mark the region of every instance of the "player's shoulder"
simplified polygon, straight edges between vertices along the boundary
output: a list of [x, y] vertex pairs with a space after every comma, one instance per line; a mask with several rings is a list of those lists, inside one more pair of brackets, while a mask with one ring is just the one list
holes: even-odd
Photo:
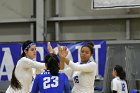
[[[42, 80], [42, 78], [47, 77], [45, 76], [47, 75], [43, 74], [39, 73], [41, 74], [36, 74], [35, 79], [38, 81]], [[49, 77], [49, 75], [46, 76]]]
[[27, 64], [26, 61], [27, 60], [29, 60], [25, 57], [22, 57], [18, 60], [17, 65], [21, 64], [19, 65]]
[[97, 65], [95, 61], [91, 61], [87, 63], [94, 65]]
[[73, 62], [76, 64], [81, 64], [81, 62]]
[[18, 64], [21, 60], [22, 61], [26, 60], [26, 57], [22, 57], [18, 60]]
[[59, 75], [65, 76], [66, 74], [63, 72], [59, 72]]
[[67, 75], [65, 73], [61, 72], [59, 72], [59, 76], [63, 77], [67, 77]]
[[41, 76], [42, 78], [42, 74], [37, 74], [36, 77], [38, 80]]
[[46, 75], [46, 74], [50, 74], [48, 70], [47, 72], [46, 70], [42, 72], [41, 73], [36, 75], [36, 77], [42, 77]]
[[96, 62], [92, 61], [87, 62], [88, 65], [94, 69], [98, 66], [97, 65]]
[[127, 84], [125, 80], [121, 80], [121, 82]]
[[30, 59], [26, 57], [22, 57], [18, 60], [20, 61], [24, 60], [28, 60]]
[[120, 78], [119, 77], [115, 77], [112, 81], [113, 82], [119, 82], [120, 80]]
[[25, 62], [28, 62], [33, 61], [33, 60], [26, 57], [21, 57], [18, 61], [18, 63], [28, 64]]
[[[96, 65], [96, 62], [94, 61], [89, 61], [85, 64], [91, 64]], [[80, 62], [76, 62], [76, 64], [83, 64]]]

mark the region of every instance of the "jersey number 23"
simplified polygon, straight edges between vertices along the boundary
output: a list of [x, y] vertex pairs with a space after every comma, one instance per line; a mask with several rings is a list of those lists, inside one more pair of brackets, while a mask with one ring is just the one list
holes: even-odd
[[[54, 76], [50, 77], [44, 77], [43, 79], [44, 83], [43, 84], [43, 88], [46, 89], [56, 87], [58, 86], [58, 76]], [[52, 84], [51, 82], [52, 80]]]

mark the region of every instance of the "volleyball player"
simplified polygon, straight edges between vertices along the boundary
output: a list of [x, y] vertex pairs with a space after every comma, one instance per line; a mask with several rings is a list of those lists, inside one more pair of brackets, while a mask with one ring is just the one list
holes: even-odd
[[66, 57], [68, 53], [66, 49], [61, 48], [61, 46], [58, 46], [59, 50], [59, 55], [62, 61], [66, 63], [69, 67], [65, 69], [64, 70], [64, 71], [67, 75], [68, 77], [73, 79], [74, 87], [73, 85], [72, 93], [94, 93], [94, 84], [96, 72], [97, 66], [98, 65], [94, 62], [89, 60], [90, 58], [91, 57], [92, 57], [94, 49], [93, 50], [94, 44], [92, 42], [88, 42], [88, 43], [82, 46], [80, 51], [80, 55], [81, 61], [76, 63], [75, 63], [67, 58]]
[[111, 87], [112, 93], [128, 93], [127, 84], [125, 80], [126, 76], [126, 75], [122, 67], [118, 65], [116, 65], [113, 69], [112, 74], [114, 78], [111, 83]]
[[47, 70], [44, 72], [36, 76], [36, 78], [35, 78], [31, 93], [39, 93], [37, 92], [44, 93], [70, 93], [70, 87], [69, 83], [68, 78], [64, 73], [60, 73], [59, 70], [59, 63], [60, 63], [58, 58], [56, 54], [48, 54], [45, 58], [45, 63]]
[[12, 74], [11, 83], [7, 90], [6, 89], [6, 93], [29, 93], [30, 91], [30, 87], [32, 80], [32, 76], [33, 76], [32, 72], [32, 68], [41, 69], [45, 69], [46, 67], [45, 68], [45, 63], [43, 63], [37, 62], [33, 60], [36, 56], [36, 44], [29, 40], [28, 40], [24, 42], [22, 46], [22, 52], [21, 57], [18, 61], [16, 66], [14, 68]]

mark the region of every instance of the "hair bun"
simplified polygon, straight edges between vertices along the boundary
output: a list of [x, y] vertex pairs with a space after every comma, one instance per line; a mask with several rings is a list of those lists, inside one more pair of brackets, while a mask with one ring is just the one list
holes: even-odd
[[94, 47], [94, 43], [90, 41], [90, 42], [87, 43], [87, 45], [89, 45], [93, 47]]

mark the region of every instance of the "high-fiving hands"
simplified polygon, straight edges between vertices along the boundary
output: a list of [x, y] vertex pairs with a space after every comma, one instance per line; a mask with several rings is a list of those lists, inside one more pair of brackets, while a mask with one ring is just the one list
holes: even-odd
[[52, 47], [49, 41], [47, 46], [49, 53], [54, 53], [55, 55], [55, 52]]
[[67, 47], [66, 46], [60, 47], [62, 46], [58, 45], [58, 51], [60, 58], [60, 59], [62, 62], [63, 64], [65, 62], [68, 66], [69, 63], [69, 59], [65, 57], [68, 55]]
[[[61, 46], [58, 44], [57, 43], [58, 51], [59, 56], [66, 57], [68, 54], [67, 47], [65, 46]], [[55, 52], [50, 43], [49, 41], [47, 46], [49, 53], [54, 53], [55, 55]]]
[[58, 51], [59, 55], [61, 58], [65, 58], [68, 54], [67, 47], [65, 46], [60, 46], [58, 43], [57, 48], [58, 46]]
[[[63, 62], [59, 62], [63, 64], [59, 64], [63, 66], [60, 66], [60, 69], [62, 67], [63, 69], [64, 65], [63, 67], [64, 63], [63, 65], [64, 61], [68, 66], [69, 62], [69, 59], [65, 57], [68, 55], [68, 51], [66, 46], [60, 46], [59, 44], [57, 45], [58, 49], [58, 53], [60, 57], [60, 60]], [[55, 52], [50, 43], [49, 41], [47, 46], [49, 53], [54, 53], [55, 55]]]

